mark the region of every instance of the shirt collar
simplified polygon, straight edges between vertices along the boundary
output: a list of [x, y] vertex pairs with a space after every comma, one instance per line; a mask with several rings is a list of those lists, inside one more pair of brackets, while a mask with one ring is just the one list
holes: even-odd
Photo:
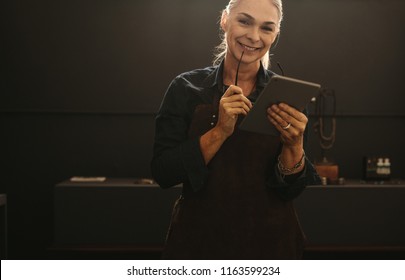
[[222, 60], [222, 62], [218, 65], [214, 66], [213, 70], [205, 79], [203, 83], [203, 87], [210, 88], [217, 86], [222, 88], [223, 84], [223, 74], [224, 60]]
[[261, 61], [260, 60], [260, 65], [259, 70], [257, 76], [257, 78], [256, 87], [263, 88], [266, 86], [270, 79], [272, 73], [270, 70], [266, 70], [263, 65]]
[[[203, 86], [208, 88], [212, 88], [213, 87], [218, 86], [218, 88], [222, 90], [223, 86], [223, 76], [224, 60], [222, 60], [222, 61], [219, 65], [215, 66], [213, 71], [207, 76], [203, 83]], [[256, 87], [259, 88], [264, 88], [269, 81], [272, 72], [269, 72], [271, 71], [265, 69], [261, 61], [260, 64], [259, 70], [257, 74], [257, 78]]]

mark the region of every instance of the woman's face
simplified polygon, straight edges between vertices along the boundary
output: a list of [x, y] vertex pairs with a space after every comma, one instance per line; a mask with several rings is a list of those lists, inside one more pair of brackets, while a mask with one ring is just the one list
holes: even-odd
[[221, 21], [221, 28], [224, 30], [228, 46], [226, 59], [232, 59], [239, 60], [244, 50], [243, 63], [249, 63], [258, 62], [267, 52], [276, 38], [279, 31], [278, 28], [279, 17], [277, 8], [273, 5], [271, 0], [240, 0], [232, 9], [229, 14], [223, 13]]

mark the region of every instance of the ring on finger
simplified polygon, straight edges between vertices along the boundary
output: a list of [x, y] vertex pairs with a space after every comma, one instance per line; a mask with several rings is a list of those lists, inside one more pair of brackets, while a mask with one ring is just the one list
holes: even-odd
[[290, 128], [291, 127], [291, 123], [289, 123], [285, 126], [282, 126], [282, 129], [286, 130]]

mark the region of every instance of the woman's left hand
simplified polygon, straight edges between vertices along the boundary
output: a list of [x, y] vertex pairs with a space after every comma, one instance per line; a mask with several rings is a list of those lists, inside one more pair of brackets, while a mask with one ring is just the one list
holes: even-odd
[[283, 144], [292, 147], [303, 147], [303, 137], [306, 126], [308, 122], [306, 115], [292, 107], [284, 103], [275, 104], [267, 109], [268, 117], [269, 121], [273, 124], [280, 133]]

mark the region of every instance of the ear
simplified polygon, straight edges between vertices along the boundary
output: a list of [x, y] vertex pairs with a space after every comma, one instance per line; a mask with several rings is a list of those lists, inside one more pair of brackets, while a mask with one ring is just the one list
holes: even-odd
[[226, 11], [227, 10], [223, 10], [220, 23], [221, 29], [225, 32], [226, 32], [226, 28], [227, 24], [228, 15]]

